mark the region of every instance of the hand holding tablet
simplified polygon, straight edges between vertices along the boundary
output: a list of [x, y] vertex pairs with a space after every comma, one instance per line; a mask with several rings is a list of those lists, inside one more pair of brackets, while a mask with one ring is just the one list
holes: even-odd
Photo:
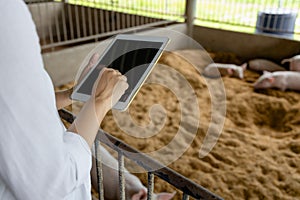
[[[115, 105], [114, 103], [113, 109], [126, 110], [134, 97], [150, 73], [161, 54], [169, 39], [165, 37], [155, 37], [135, 35], [117, 35], [95, 65], [82, 80], [76, 88], [71, 96], [74, 99], [82, 101], [87, 101], [92, 93], [93, 86], [103, 68], [112, 68], [118, 70], [119, 72], [127, 77], [128, 88]], [[117, 85], [116, 86], [115, 90], [118, 90]]]
[[124, 93], [128, 87], [127, 78], [118, 71], [110, 68], [103, 68], [100, 73], [98, 78], [95, 83], [92, 90], [92, 95], [96, 102], [95, 103], [99, 102], [102, 103], [106, 102], [106, 104], [110, 107], [106, 110], [108, 110], [113, 106], [111, 105], [115, 105], [120, 98]]

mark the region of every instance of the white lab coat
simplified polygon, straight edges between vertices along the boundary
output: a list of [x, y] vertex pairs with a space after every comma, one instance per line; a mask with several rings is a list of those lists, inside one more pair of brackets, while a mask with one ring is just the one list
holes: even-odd
[[60, 120], [56, 109], [54, 89], [51, 81], [43, 66], [38, 37], [30, 13], [22, 0], [0, 0], [0, 199], [9, 200], [17, 199], [24, 200], [56, 200], [63, 199], [82, 200], [91, 199], [90, 188], [91, 152], [86, 142], [81, 136], [66, 131]]

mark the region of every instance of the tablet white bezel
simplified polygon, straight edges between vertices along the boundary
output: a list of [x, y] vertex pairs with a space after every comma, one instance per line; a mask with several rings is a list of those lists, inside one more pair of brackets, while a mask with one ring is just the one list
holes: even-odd
[[86, 80], [93, 71], [94, 69], [99, 63], [107, 53], [115, 42], [119, 39], [122, 40], [141, 41], [158, 42], [162, 43], [162, 44], [154, 57], [147, 67], [147, 68], [142, 75], [137, 83], [132, 90], [125, 102], [119, 101], [113, 106], [113, 110], [114, 109], [122, 111], [126, 110], [133, 99], [150, 73], [161, 55], [163, 50], [167, 44], [170, 38], [164, 37], [151, 36], [141, 35], [120, 34], [116, 36], [103, 53], [99, 60], [95, 65], [89, 72], [85, 77], [76, 87], [74, 91], [71, 96], [71, 98], [76, 100], [83, 101], [87, 101], [90, 97], [90, 95], [82, 94], [83, 93], [78, 93], [78, 90], [81, 86]]

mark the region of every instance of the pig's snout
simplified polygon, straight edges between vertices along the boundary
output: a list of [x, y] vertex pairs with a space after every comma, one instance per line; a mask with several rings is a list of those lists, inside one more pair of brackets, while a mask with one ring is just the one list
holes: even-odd
[[269, 88], [273, 86], [273, 79], [271, 78], [263, 78], [261, 79], [260, 79], [253, 84], [254, 89], [262, 89]]

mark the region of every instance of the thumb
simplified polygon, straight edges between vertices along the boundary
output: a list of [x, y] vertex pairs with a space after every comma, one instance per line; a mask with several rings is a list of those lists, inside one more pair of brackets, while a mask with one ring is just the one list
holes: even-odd
[[78, 83], [80, 83], [82, 80], [91, 69], [97, 62], [99, 59], [100, 55], [98, 53], [94, 53], [91, 57], [88, 63], [81, 73], [81, 74], [77, 82]]

